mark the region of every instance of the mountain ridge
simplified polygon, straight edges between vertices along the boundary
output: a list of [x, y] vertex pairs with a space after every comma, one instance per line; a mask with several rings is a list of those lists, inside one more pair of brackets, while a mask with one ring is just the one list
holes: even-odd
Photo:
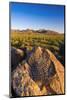
[[20, 30], [16, 29], [18, 30], [14, 29], [12, 29], [11, 32], [15, 32], [24, 33], [22, 32], [27, 33], [28, 32], [29, 33], [33, 33], [34, 34], [38, 33], [43, 34], [64, 34], [56, 31], [51, 30], [41, 29], [36, 30], [30, 29]]

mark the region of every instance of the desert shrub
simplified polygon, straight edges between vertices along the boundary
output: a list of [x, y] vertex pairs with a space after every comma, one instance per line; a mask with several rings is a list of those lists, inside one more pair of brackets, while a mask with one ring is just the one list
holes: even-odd
[[63, 53], [64, 51], [64, 45], [63, 47], [64, 41], [64, 35], [62, 34], [55, 34], [57, 35], [51, 34], [52, 35], [48, 34], [42, 34], [36, 33], [34, 34], [30, 32], [30, 35], [29, 32], [20, 32], [22, 33], [18, 32], [20, 33], [16, 32], [12, 32], [14, 33], [11, 33], [11, 45], [17, 48], [22, 48], [20, 47], [25, 48], [25, 47], [29, 50], [31, 50], [33, 47], [38, 46], [44, 47], [49, 49], [55, 54], [57, 58], [65, 53]]

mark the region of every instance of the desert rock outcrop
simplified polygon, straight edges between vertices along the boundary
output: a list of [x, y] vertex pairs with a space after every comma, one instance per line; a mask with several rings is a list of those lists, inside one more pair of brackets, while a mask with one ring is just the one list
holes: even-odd
[[34, 48], [28, 56], [24, 64], [21, 64], [16, 67], [12, 72], [12, 85], [13, 89], [18, 96], [29, 96], [42, 95], [57, 94], [64, 94], [64, 68], [62, 64], [61, 64], [50, 50], [44, 48], [38, 47], [36, 48]]

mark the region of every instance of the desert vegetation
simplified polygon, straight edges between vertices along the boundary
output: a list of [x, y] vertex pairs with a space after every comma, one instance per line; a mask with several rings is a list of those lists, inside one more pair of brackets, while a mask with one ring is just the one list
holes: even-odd
[[60, 34], [56, 32], [50, 31], [38, 31], [26, 30], [22, 31], [16, 30], [12, 30], [10, 36], [11, 34], [11, 93], [12, 97], [23, 96], [34, 96], [45, 95], [60, 94], [64, 94], [64, 61], [64, 34]]
[[47, 33], [47, 31], [43, 32], [45, 31], [40, 32], [36, 31], [36, 32], [30, 30], [24, 31], [19, 31], [15, 30], [13, 31], [12, 29], [11, 34], [11, 46], [15, 47], [16, 48], [24, 48], [28, 51], [31, 51], [33, 47], [38, 47], [38, 46], [46, 48], [50, 50], [54, 53], [58, 60], [60, 60], [63, 65], [64, 65], [64, 34], [60, 34], [56, 33], [55, 32], [55, 35], [53, 31], [52, 33], [48, 31]]

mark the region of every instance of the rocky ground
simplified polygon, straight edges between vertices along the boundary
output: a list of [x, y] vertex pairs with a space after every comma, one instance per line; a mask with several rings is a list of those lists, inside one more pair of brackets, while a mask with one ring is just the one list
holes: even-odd
[[21, 96], [34, 96], [45, 95], [60, 94], [64, 94], [64, 66], [61, 64], [50, 50], [43, 48], [40, 47], [34, 48], [33, 49], [31, 52], [27, 52], [27, 56], [25, 59], [24, 55], [23, 50], [14, 48], [13, 46], [11, 49], [11, 91], [12, 89], [11, 93], [12, 97]]

